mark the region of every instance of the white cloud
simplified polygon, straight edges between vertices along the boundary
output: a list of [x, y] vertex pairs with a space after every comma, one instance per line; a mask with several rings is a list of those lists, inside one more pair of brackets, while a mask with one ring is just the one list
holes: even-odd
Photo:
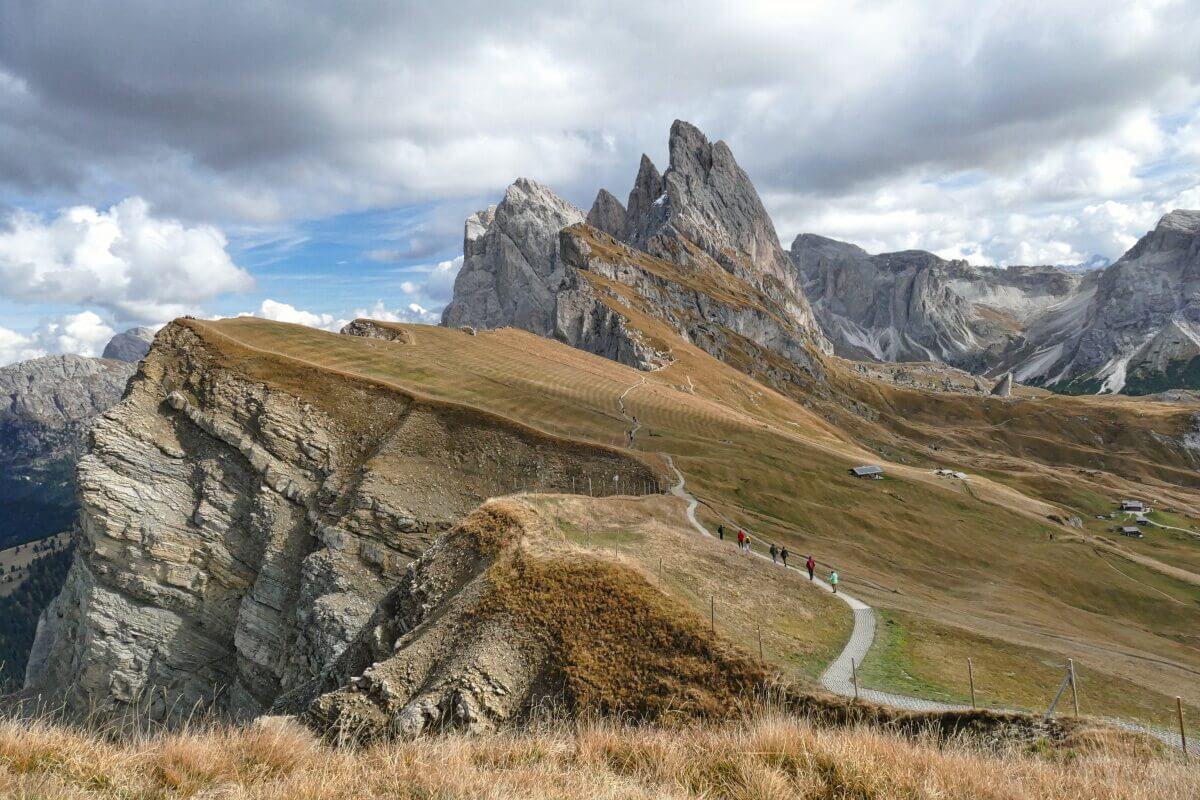
[[98, 313], [88, 310], [77, 313], [65, 315], [55, 320], [43, 321], [28, 335], [0, 327], [0, 366], [50, 354], [70, 353], [94, 357], [101, 355], [105, 346], [116, 332]]
[[398, 322], [417, 323], [435, 325], [440, 322], [440, 314], [426, 309], [419, 304], [414, 302], [409, 304], [406, 308], [388, 308], [382, 300], [377, 300], [375, 304], [368, 308], [359, 308], [354, 311], [354, 316], [358, 318], [365, 318], [388, 322]]
[[[1160, 208], [1194, 185], [1200, 166], [1200, 20], [1195, 1], [1074, 0], [1026, 4], [848, 0], [841, 3], [691, 2], [683, 25], [677, 5], [636, 2], [472, 2], [454, 5], [370, 4], [322, 14], [302, 4], [139, 5], [133, 27], [115, 2], [66, 10], [51, 4], [0, 4], [0, 188], [40, 204], [137, 193], [175, 216], [240, 224], [305, 220], [346, 211], [414, 204], [445, 206], [496, 198], [516, 175], [536, 176], [575, 202], [587, 204], [600, 184], [622, 196], [644, 150], [662, 164], [670, 120], [679, 116], [728, 141], [764, 195], [784, 239], [808, 230], [886, 248], [922, 247], [1006, 264], [1029, 257], [1116, 256], [1134, 228], [1107, 233], [1091, 226], [1086, 208], [1107, 202]], [[369, 257], [387, 262], [437, 258], [448, 240], [441, 229], [415, 228], [369, 243]], [[431, 284], [409, 294], [431, 309], [450, 292]]]
[[18, 361], [22, 361], [46, 355], [46, 351], [36, 346], [32, 338], [0, 326], [0, 366], [4, 366]]
[[233, 264], [226, 250], [226, 240], [219, 230], [210, 226], [186, 226], [175, 220], [154, 217], [145, 201], [135, 196], [102, 211], [85, 205], [66, 209], [49, 222], [22, 210], [15, 213], [7, 231], [0, 230], [0, 296], [16, 301], [70, 303], [101, 307], [122, 321], [160, 323], [195, 310], [198, 304], [229, 292], [246, 291], [254, 286], [250, 275]]
[[349, 321], [338, 319], [328, 313], [317, 313], [299, 309], [289, 304], [266, 298], [261, 304], [258, 310], [254, 312], [243, 312], [237, 316], [253, 316], [275, 321], [297, 324], [336, 332]]
[[57, 321], [43, 325], [35, 331], [33, 338], [40, 346], [49, 352], [58, 353], [73, 353], [89, 356], [99, 356], [108, 342], [117, 332], [93, 311], [84, 311], [76, 314], [67, 315]]
[[420, 288], [419, 294], [424, 298], [445, 304], [452, 298], [454, 282], [463, 263], [463, 256], [454, 259], [440, 262], [430, 268], [423, 284]]

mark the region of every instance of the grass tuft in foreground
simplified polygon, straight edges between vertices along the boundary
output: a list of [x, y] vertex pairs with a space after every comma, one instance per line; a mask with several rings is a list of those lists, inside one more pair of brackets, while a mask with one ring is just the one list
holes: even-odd
[[1131, 752], [1103, 739], [1085, 738], [1064, 749], [1025, 748], [996, 754], [958, 742], [912, 741], [864, 729], [823, 730], [768, 712], [746, 722], [683, 729], [635, 728], [606, 723], [536, 726], [530, 731], [471, 737], [446, 736], [356, 750], [326, 748], [303, 729], [280, 720], [244, 728], [214, 727], [116, 742], [48, 723], [0, 722], [0, 796], [43, 800], [77, 798], [252, 798], [290, 800], [360, 798], [692, 798], [994, 798], [1120, 798], [1165, 800], [1200, 797], [1200, 771], [1145, 752]]

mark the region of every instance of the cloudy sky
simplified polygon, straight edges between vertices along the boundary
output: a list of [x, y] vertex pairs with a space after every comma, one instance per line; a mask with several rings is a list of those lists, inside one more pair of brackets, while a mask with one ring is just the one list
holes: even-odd
[[1170, 207], [1200, 208], [1200, 0], [1005, 2], [485, 2], [135, 2], [77, 3], [13, 0], [0, 5], [0, 364], [50, 351], [97, 352], [114, 330], [177, 316], [250, 313], [330, 327], [357, 314], [431, 320], [449, 298], [466, 214], [496, 201], [513, 177], [534, 176], [585, 208], [600, 186], [627, 194], [642, 151], [663, 166], [671, 120], [685, 118], [730, 144], [771, 210], [785, 247], [801, 231], [853, 240], [873, 251], [918, 247], [983, 263], [1078, 263], [1097, 255], [1114, 259]]

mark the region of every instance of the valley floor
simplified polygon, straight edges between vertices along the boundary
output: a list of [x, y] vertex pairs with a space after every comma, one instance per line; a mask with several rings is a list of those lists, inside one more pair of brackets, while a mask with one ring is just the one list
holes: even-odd
[[47, 724], [0, 723], [0, 795], [38, 800], [142, 798], [235, 798], [339, 800], [353, 798], [662, 798], [962, 798], [1070, 800], [1083, 797], [1169, 800], [1200, 796], [1200, 770], [1140, 752], [1115, 752], [1105, 741], [1085, 740], [1055, 751], [1034, 746], [1023, 751], [987, 752], [958, 743], [915, 742], [863, 729], [830, 731], [766, 712], [753, 720], [716, 727], [635, 728], [606, 724], [565, 725], [548, 723], [525, 732], [468, 737], [448, 735], [360, 750], [328, 748], [304, 730], [276, 719], [248, 728], [217, 728], [143, 737], [119, 743]]

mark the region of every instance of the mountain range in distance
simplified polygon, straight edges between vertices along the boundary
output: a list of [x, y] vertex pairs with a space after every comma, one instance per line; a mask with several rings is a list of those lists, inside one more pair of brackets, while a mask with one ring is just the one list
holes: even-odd
[[[880, 362], [936, 362], [994, 380], [1010, 372], [1017, 381], [1068, 394], [1120, 393], [1141, 394], [1200, 387], [1200, 211], [1177, 210], [1168, 214], [1114, 264], [1095, 257], [1082, 265], [983, 267], [917, 250], [872, 255], [856, 245], [802, 233], [785, 253], [753, 185], [723, 142], [710, 143], [696, 127], [678, 120], [671, 130], [669, 167], [664, 174], [644, 155], [625, 205], [603, 188], [586, 214], [534, 180], [517, 179], [499, 204], [471, 216], [466, 225], [463, 266], [442, 322], [488, 328], [510, 324], [646, 368], [665, 363], [666, 357], [620, 331], [622, 323], [586, 299], [572, 268], [602, 267], [593, 254], [623, 248], [621, 275], [607, 276], [644, 294], [650, 284], [661, 301], [647, 311], [721, 359], [726, 348], [720, 328], [743, 335], [809, 370], [812, 366], [806, 345], [850, 359]], [[680, 271], [697, 276], [707, 262], [751, 287], [758, 296], [753, 303], [714, 303], [712, 292], [681, 290]]]

